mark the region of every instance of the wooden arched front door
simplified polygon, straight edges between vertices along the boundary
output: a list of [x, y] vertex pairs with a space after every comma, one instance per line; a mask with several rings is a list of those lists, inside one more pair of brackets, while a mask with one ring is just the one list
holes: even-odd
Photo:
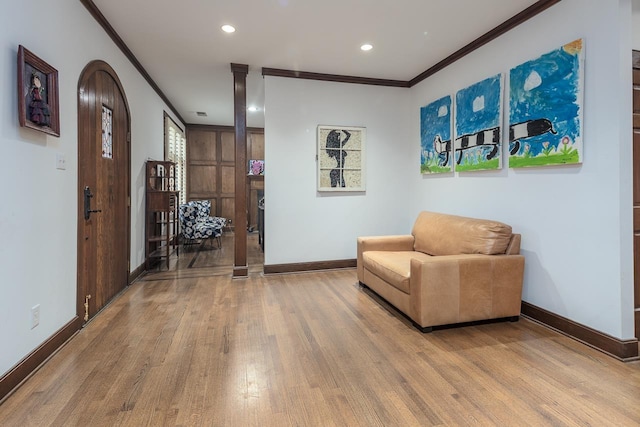
[[108, 303], [112, 298], [127, 286], [129, 281], [130, 230], [130, 113], [124, 90], [114, 70], [104, 61], [92, 61], [85, 68], [80, 77], [78, 87], [78, 263], [77, 267], [78, 291], [77, 311], [79, 316], [86, 322]]

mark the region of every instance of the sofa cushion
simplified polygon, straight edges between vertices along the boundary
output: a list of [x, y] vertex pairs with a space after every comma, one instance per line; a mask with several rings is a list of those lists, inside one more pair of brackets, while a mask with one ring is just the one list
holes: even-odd
[[509, 244], [512, 234], [511, 226], [497, 221], [478, 219], [424, 211], [420, 213], [413, 227], [412, 233], [415, 239], [414, 250], [435, 256], [444, 255], [473, 254], [483, 254], [487, 255], [504, 254]]
[[410, 273], [411, 259], [415, 258], [420, 259], [429, 258], [428, 254], [412, 251], [367, 251], [362, 254], [364, 268], [368, 270], [383, 280], [387, 282], [396, 288], [408, 294], [410, 293]]

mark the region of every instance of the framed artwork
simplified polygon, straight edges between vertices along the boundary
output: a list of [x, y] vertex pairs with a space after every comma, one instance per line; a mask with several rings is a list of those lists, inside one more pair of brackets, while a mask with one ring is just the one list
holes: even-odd
[[444, 173], [451, 172], [453, 163], [451, 152], [451, 138], [452, 116], [451, 112], [452, 102], [452, 96], [446, 96], [420, 108], [421, 161], [421, 174], [427, 174]]
[[264, 160], [249, 160], [249, 166], [248, 175], [264, 175]]
[[18, 72], [17, 76], [18, 98], [18, 114], [20, 126], [26, 127], [59, 137], [60, 133], [58, 86], [58, 71], [21, 45], [18, 49]]
[[362, 127], [330, 126], [319, 125], [317, 129], [317, 171], [318, 191], [365, 191], [365, 179], [364, 156], [366, 129]]
[[461, 172], [468, 171], [501, 169], [502, 111], [503, 79], [502, 74], [498, 74], [460, 90], [456, 93], [455, 108], [455, 133], [454, 150], [455, 170]]
[[584, 89], [584, 45], [582, 39], [578, 39], [539, 57], [517, 66], [510, 70], [509, 119], [509, 167], [513, 168], [573, 164], [580, 164], [583, 160], [582, 125]]

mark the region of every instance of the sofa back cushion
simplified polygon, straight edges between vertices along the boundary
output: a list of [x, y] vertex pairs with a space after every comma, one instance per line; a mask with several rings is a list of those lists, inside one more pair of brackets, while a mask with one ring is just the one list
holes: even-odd
[[509, 244], [512, 234], [512, 227], [497, 221], [478, 219], [424, 211], [420, 213], [413, 227], [412, 234], [415, 238], [414, 249], [433, 256], [444, 255], [475, 254], [484, 254], [489, 255], [504, 254]]

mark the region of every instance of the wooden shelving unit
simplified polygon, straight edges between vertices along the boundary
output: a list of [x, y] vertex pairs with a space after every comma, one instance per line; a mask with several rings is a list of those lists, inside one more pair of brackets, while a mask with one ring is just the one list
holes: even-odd
[[170, 264], [170, 257], [174, 254], [178, 254], [179, 248], [179, 227], [178, 212], [179, 194], [175, 186], [176, 171], [175, 164], [169, 161], [147, 161], [146, 168], [146, 268], [149, 269], [157, 262], [165, 261], [168, 269]]

